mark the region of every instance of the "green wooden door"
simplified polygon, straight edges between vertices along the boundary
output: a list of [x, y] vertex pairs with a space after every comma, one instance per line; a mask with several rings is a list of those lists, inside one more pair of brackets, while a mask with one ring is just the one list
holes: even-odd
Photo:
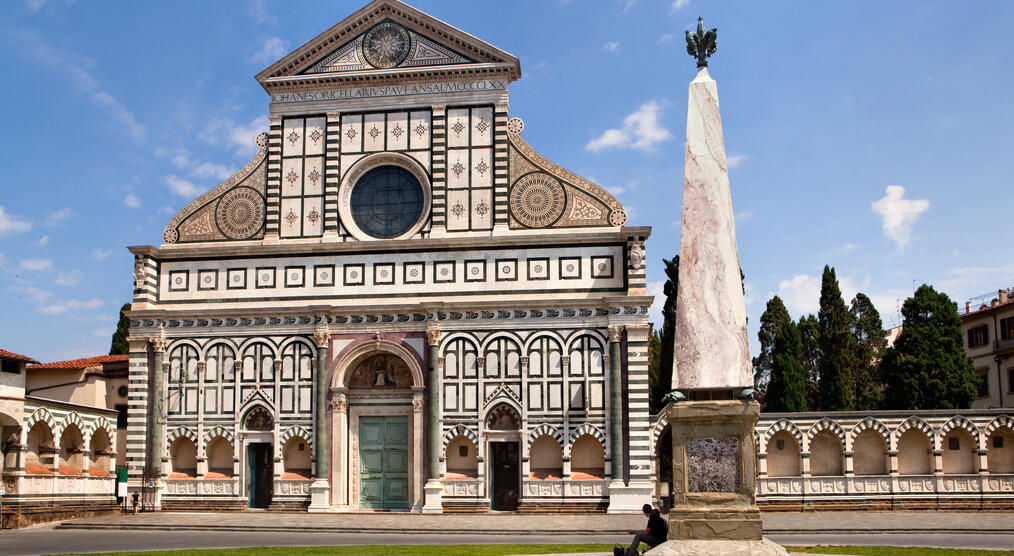
[[366, 509], [408, 509], [408, 418], [404, 416], [382, 417], [364, 417], [359, 419], [360, 507]]

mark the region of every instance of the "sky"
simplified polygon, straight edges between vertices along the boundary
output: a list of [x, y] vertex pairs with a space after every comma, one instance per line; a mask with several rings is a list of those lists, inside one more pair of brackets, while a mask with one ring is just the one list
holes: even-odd
[[[526, 121], [524, 138], [549, 159], [608, 188], [627, 208], [629, 224], [654, 228], [646, 247], [649, 291], [657, 297], [650, 316], [659, 327], [664, 259], [678, 253], [688, 83], [697, 72], [682, 37], [702, 15], [708, 27], [718, 27], [718, 49], [708, 68], [718, 84], [753, 352], [757, 349], [756, 328], [768, 298], [780, 295], [794, 318], [817, 310], [822, 268], [834, 266], [847, 301], [859, 291], [872, 297], [887, 327], [900, 324], [899, 306], [921, 283], [929, 283], [959, 303], [1014, 285], [1014, 261], [1010, 247], [1014, 130], [1011, 90], [1014, 80], [1014, 2], [757, 2], [685, 0], [530, 0], [526, 1], [418, 0], [412, 5], [519, 57], [523, 77], [510, 87], [510, 113]], [[254, 79], [256, 73], [361, 7], [366, 2], [202, 1], [146, 2], [11, 0], [0, 4], [0, 107], [6, 127], [0, 166], [0, 347], [47, 361], [106, 354], [121, 305], [131, 299], [132, 259], [126, 245], [160, 244], [163, 227], [188, 201], [227, 178], [255, 153], [254, 137], [267, 128], [268, 96]]]

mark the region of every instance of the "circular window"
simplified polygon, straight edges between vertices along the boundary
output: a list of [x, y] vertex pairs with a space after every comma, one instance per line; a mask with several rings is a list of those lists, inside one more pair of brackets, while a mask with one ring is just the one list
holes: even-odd
[[380, 166], [365, 173], [355, 184], [349, 200], [349, 207], [352, 218], [360, 230], [374, 238], [383, 239], [397, 238], [407, 233], [416, 225], [423, 213], [425, 202], [425, 196], [419, 181], [410, 171], [398, 166]]

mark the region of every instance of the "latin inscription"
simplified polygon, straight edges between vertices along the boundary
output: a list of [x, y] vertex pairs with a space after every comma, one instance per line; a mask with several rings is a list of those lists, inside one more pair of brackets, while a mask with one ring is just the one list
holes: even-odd
[[504, 80], [480, 80], [476, 81], [456, 81], [373, 87], [361, 87], [308, 91], [277, 93], [272, 94], [272, 103], [282, 104], [308, 102], [400, 96], [406, 96], [441, 93], [506, 90], [508, 83]]

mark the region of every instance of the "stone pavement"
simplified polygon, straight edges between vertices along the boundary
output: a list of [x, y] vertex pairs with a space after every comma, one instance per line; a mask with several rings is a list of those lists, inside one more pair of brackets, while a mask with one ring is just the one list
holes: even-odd
[[[380, 532], [509, 535], [521, 533], [534, 534], [573, 534], [622, 535], [627, 531], [644, 527], [645, 517], [636, 515], [575, 514], [517, 514], [503, 513], [481, 514], [431, 515], [399, 513], [364, 513], [320, 514], [250, 511], [213, 513], [163, 512], [83, 518], [65, 521], [58, 525], [57, 529], [117, 529], [146, 530], [334, 532], [359, 533]], [[1014, 513], [942, 512], [826, 512], [774, 512], [762, 514], [766, 535], [814, 533], [829, 534], [883, 533], [932, 534], [953, 533], [1014, 535]]]

